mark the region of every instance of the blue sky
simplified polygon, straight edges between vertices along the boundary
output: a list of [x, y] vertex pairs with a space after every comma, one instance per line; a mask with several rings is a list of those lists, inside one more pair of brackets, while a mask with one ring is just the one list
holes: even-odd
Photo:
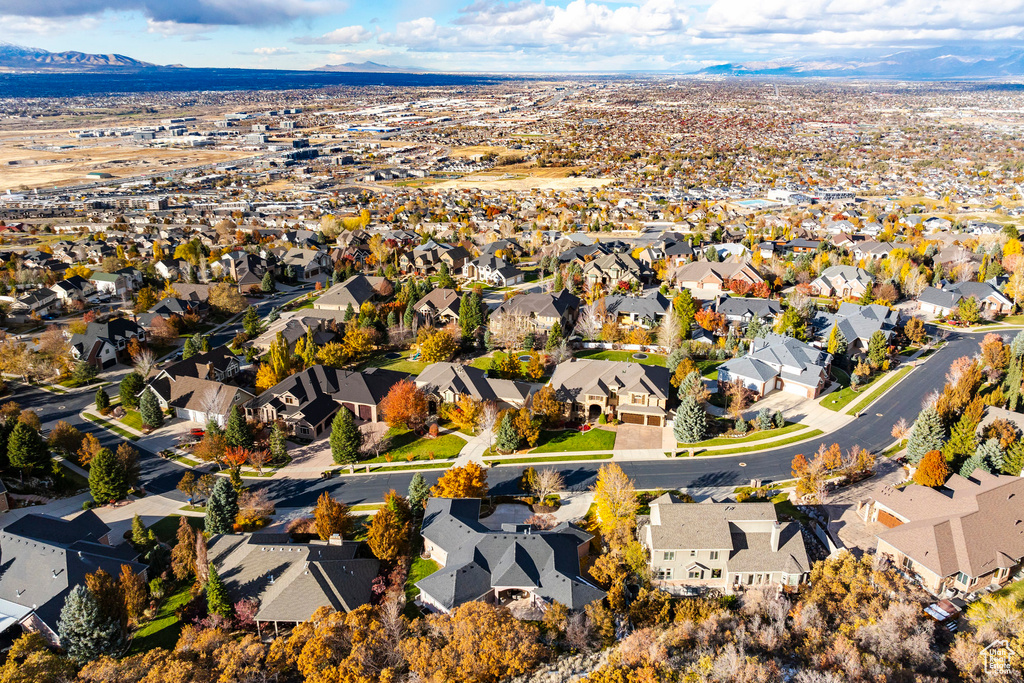
[[454, 71], [608, 71], [675, 68], [690, 70], [715, 63], [813, 55], [847, 56], [866, 49], [895, 51], [904, 48], [969, 43], [984, 45], [1020, 42], [1024, 31], [1024, 0], [987, 0], [983, 3], [958, 0], [667, 0], [380, 0], [365, 3], [352, 0], [0, 0], [0, 40], [57, 51], [116, 52], [154, 63], [203, 67], [310, 68], [326, 64], [367, 61]]

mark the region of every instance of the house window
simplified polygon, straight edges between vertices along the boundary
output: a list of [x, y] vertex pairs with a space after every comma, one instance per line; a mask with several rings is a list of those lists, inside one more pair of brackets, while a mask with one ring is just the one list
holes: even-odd
[[718, 560], [719, 558], [719, 551], [710, 551], [710, 559], [713, 560]]
[[634, 405], [645, 405], [645, 397], [642, 395], [631, 394], [631, 403]]
[[688, 572], [688, 579], [703, 579], [703, 571], [701, 570], [693, 569]]
[[673, 572], [672, 568], [659, 568], [656, 573], [656, 578], [660, 580], [671, 580]]
[[956, 579], [957, 582], [964, 586], [970, 586], [972, 581], [969, 576], [962, 572], [958, 572]]
[[696, 557], [697, 555], [697, 550], [690, 550], [689, 553], [690, 553], [690, 557]]
[[720, 579], [722, 576], [722, 570], [720, 569], [712, 569], [711, 572], [711, 578], [714, 579]]
[[674, 561], [675, 557], [675, 551], [665, 551], [663, 554], [663, 561]]

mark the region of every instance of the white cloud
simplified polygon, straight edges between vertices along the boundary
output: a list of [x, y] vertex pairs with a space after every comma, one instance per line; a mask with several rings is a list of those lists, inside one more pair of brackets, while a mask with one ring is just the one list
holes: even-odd
[[258, 55], [268, 56], [279, 55], [285, 55], [294, 54], [291, 50], [285, 47], [258, 47], [253, 50], [254, 53]]
[[301, 44], [353, 45], [366, 42], [372, 39], [374, 34], [358, 24], [339, 28], [319, 36], [305, 36], [294, 38], [293, 42]]
[[64, 19], [53, 19], [49, 18], [6, 15], [0, 15], [0, 35], [11, 36], [18, 34], [28, 34], [44, 36], [50, 36], [71, 33], [76, 33], [95, 30], [99, 24], [98, 18], [90, 17], [81, 17], [71, 21]]

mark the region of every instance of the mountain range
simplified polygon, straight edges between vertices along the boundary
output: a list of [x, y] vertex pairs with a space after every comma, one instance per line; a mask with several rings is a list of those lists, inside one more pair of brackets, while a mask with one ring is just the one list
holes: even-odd
[[52, 52], [43, 49], [21, 46], [0, 42], [0, 71], [89, 71], [115, 69], [135, 69], [151, 67], [156, 65], [119, 54], [91, 54], [74, 51]]
[[983, 79], [1015, 78], [1024, 76], [1024, 48], [1015, 48], [994, 53], [978, 49], [948, 46], [902, 51], [881, 55], [839, 59], [827, 57], [792, 58], [738, 63], [727, 63], [704, 68], [695, 73], [702, 75], [800, 77], [855, 78], [899, 79], [904, 80]]
[[365, 61], [360, 63], [356, 63], [350, 62], [342, 64], [332, 65], [324, 65], [313, 70], [315, 71], [361, 73], [426, 73], [431, 70], [415, 67], [399, 67], [381, 64], [370, 61]]

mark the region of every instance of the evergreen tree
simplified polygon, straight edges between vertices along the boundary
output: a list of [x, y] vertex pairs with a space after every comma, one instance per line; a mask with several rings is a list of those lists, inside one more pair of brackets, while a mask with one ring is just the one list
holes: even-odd
[[348, 464], [356, 462], [362, 442], [362, 434], [355, 423], [351, 412], [346, 408], [342, 407], [336, 415], [333, 421], [329, 440], [334, 461], [339, 464]]
[[484, 334], [483, 340], [485, 349], [489, 352], [493, 352], [496, 348], [494, 340], [489, 329], [485, 329]]
[[465, 295], [461, 298], [459, 310], [459, 322], [463, 338], [467, 339], [471, 338], [480, 324], [479, 300], [473, 292]]
[[962, 464], [959, 471], [960, 476], [967, 478], [969, 478], [974, 471], [978, 469], [989, 471], [988, 467], [981, 457], [974, 455], [965, 460]]
[[495, 446], [499, 451], [506, 453], [514, 452], [519, 447], [519, 436], [515, 429], [511, 415], [511, 412], [506, 412], [502, 420], [496, 435]]
[[1005, 453], [1001, 447], [998, 439], [991, 438], [980, 444], [975, 452], [974, 456], [982, 462], [985, 469], [989, 472], [1002, 472], [1005, 462]]
[[259, 335], [262, 321], [255, 307], [251, 305], [247, 307], [242, 323], [245, 333], [250, 337], [255, 337]]
[[110, 399], [103, 387], [96, 390], [95, 399], [96, 409], [102, 412], [110, 408]]
[[1024, 441], [1017, 440], [1011, 445], [1004, 459], [1001, 471], [1005, 474], [1013, 476], [1021, 476], [1024, 471]]
[[217, 571], [214, 565], [210, 562], [209, 567], [209, 576], [205, 587], [207, 599], [208, 612], [211, 614], [216, 614], [229, 619], [233, 613], [233, 609], [226, 588]]
[[1010, 359], [1005, 382], [1007, 393], [1007, 408], [1012, 411], [1016, 411], [1021, 399], [1021, 387], [1024, 382], [1024, 330], [1015, 336], [1010, 345]]
[[211, 535], [232, 533], [234, 523], [238, 513], [237, 493], [228, 478], [218, 477], [206, 505], [205, 531]]
[[391, 310], [388, 314], [387, 319], [387, 326], [390, 328], [397, 326], [398, 322], [397, 314], [395, 310]]
[[202, 335], [197, 332], [194, 336], [197, 352], [202, 353], [207, 353], [210, 349], [209, 335]]
[[682, 337], [685, 339], [689, 337], [695, 319], [695, 315], [699, 307], [697, 303], [688, 289], [684, 289], [674, 298], [673, 303], [679, 322]]
[[453, 278], [451, 276], [449, 267], [446, 262], [442, 261], [438, 273], [438, 287], [446, 289], [454, 289], [455, 285]]
[[410, 299], [407, 304], [403, 316], [403, 326], [407, 329], [412, 329], [415, 317], [414, 302]]
[[888, 356], [888, 343], [882, 331], [876, 330], [869, 339], [868, 352], [868, 357], [871, 364], [876, 367], [880, 367]]
[[89, 476], [88, 480], [91, 495], [96, 503], [102, 504], [126, 498], [129, 488], [126, 474], [121, 463], [114, 454], [108, 448], [101, 448], [93, 457], [90, 463]]
[[762, 319], [758, 316], [753, 316], [747, 327], [744, 337], [750, 340], [763, 337], [768, 331]]
[[947, 461], [954, 462], [966, 457], [973, 455], [978, 447], [977, 427], [978, 423], [970, 412], [964, 412], [951, 431], [949, 439], [941, 450]]
[[252, 449], [254, 442], [253, 435], [238, 405], [237, 404], [232, 406], [226, 427], [225, 434], [225, 441], [227, 446], [237, 448]]
[[349, 303], [345, 310], [343, 319], [346, 323], [352, 320], [355, 316], [355, 312], [353, 307], [351, 303]]
[[425, 505], [429, 492], [429, 486], [423, 476], [420, 472], [416, 472], [411, 481], [408, 490], [408, 499], [410, 506], [415, 514], [421, 513]]
[[286, 433], [283, 427], [279, 422], [275, 422], [271, 430], [269, 441], [269, 447], [271, 458], [276, 462], [283, 462], [287, 457]]
[[135, 514], [132, 520], [131, 532], [132, 538], [132, 544], [136, 549], [143, 550], [150, 547], [150, 541], [152, 537], [152, 533], [146, 527], [139, 515]]
[[139, 405], [139, 394], [143, 389], [145, 385], [144, 380], [138, 372], [132, 371], [126, 375], [120, 382], [119, 391], [121, 402], [121, 406], [126, 409], [137, 409]]
[[912, 427], [907, 445], [907, 461], [913, 464], [917, 464], [929, 450], [941, 450], [945, 437], [945, 431], [940, 417], [934, 407], [927, 407], [919, 414]]
[[780, 429], [786, 426], [785, 418], [783, 414], [780, 410], [776, 410], [773, 417], [774, 421], [774, 427]]
[[34, 428], [23, 422], [17, 420], [7, 439], [7, 457], [11, 466], [21, 470], [25, 473], [30, 473], [35, 469], [44, 467], [50, 460], [49, 452], [46, 444], [38, 432]]
[[757, 425], [760, 430], [768, 430], [772, 428], [773, 424], [773, 416], [771, 410], [768, 408], [761, 408], [757, 415]]
[[163, 412], [155, 395], [152, 390], [146, 390], [142, 395], [140, 403], [140, 411], [143, 424], [148, 426], [154, 430], [162, 426], [164, 418]]
[[188, 359], [200, 353], [195, 337], [188, 337], [186, 340], [182, 350], [182, 359]]
[[272, 274], [269, 269], [264, 275], [261, 281], [261, 290], [265, 293], [271, 293], [276, 291], [276, 284]]
[[556, 294], [560, 292], [564, 289], [564, 285], [562, 273], [560, 268], [555, 270], [555, 275], [553, 285], [553, 290]]
[[666, 360], [666, 365], [670, 375], [674, 375], [675, 372], [679, 364], [689, 355], [687, 351], [684, 347], [681, 346], [674, 349], [668, 356]]
[[127, 645], [124, 629], [117, 619], [104, 615], [96, 598], [85, 585], [79, 584], [72, 589], [65, 601], [58, 623], [58, 631], [61, 645], [73, 661], [80, 665], [96, 660], [105, 655], [115, 657], [123, 653]]
[[677, 441], [683, 443], [695, 443], [701, 441], [705, 438], [707, 422], [705, 410], [700, 406], [692, 395], [686, 395], [682, 400], [676, 412], [674, 428], [674, 435]]
[[828, 353], [837, 358], [845, 355], [848, 348], [848, 342], [838, 325], [833, 325], [832, 329], [829, 336], [826, 349]]
[[553, 324], [548, 334], [548, 338], [546, 343], [545, 350], [550, 351], [558, 347], [562, 340], [563, 335], [561, 326], [559, 321], [556, 320]]

